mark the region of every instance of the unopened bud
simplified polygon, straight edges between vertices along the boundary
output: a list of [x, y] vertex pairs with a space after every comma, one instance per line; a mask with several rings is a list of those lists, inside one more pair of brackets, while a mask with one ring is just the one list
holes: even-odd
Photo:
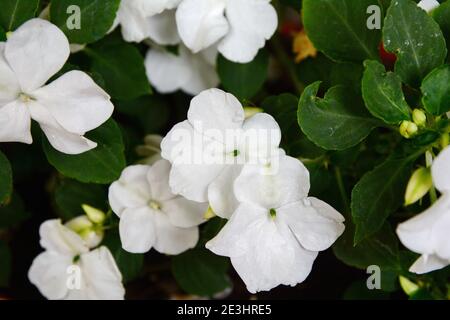
[[93, 248], [99, 245], [103, 239], [104, 234], [103, 230], [99, 229], [87, 216], [83, 215], [75, 218], [67, 222], [65, 225], [67, 227], [78, 234], [85, 242], [89, 248]]
[[408, 139], [412, 138], [418, 131], [418, 127], [414, 122], [408, 121], [407, 122], [406, 120], [402, 122], [400, 126], [400, 134], [404, 137]]
[[424, 127], [426, 124], [427, 119], [426, 115], [424, 111], [420, 109], [414, 109], [412, 115], [413, 120], [416, 125], [420, 127]]
[[82, 208], [86, 214], [90, 221], [91, 221], [96, 224], [100, 224], [103, 223], [106, 218], [106, 214], [102, 211], [83, 203]]
[[83, 215], [72, 219], [65, 224], [66, 227], [77, 233], [79, 233], [83, 231], [83, 230], [90, 229], [93, 227], [93, 223], [88, 218], [88, 217]]
[[263, 109], [256, 107], [244, 107], [245, 118], [247, 119], [258, 113], [264, 112], [263, 111]]
[[402, 276], [399, 276], [399, 282], [401, 287], [405, 293], [409, 296], [413, 295], [413, 294], [419, 290], [419, 286], [407, 278]]
[[104, 231], [99, 229], [86, 229], [80, 232], [79, 234], [81, 238], [85, 241], [86, 245], [90, 248], [94, 248], [98, 246], [102, 241], [104, 236]]
[[430, 168], [421, 167], [414, 172], [409, 181], [407, 187], [405, 195], [405, 206], [411, 205], [419, 200], [428, 193], [432, 186], [433, 185], [431, 172]]

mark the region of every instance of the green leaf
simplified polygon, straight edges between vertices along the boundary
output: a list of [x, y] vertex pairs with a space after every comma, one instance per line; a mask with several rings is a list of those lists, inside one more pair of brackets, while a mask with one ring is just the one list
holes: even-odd
[[[105, 36], [112, 26], [116, 17], [116, 14], [120, 4], [120, 0], [51, 0], [50, 13], [51, 21], [61, 29], [66, 35], [71, 43], [83, 44], [95, 42]], [[72, 18], [75, 12], [67, 10], [73, 5], [80, 7], [80, 29], [71, 27], [73, 23]]]
[[9, 279], [11, 274], [11, 253], [9, 248], [4, 242], [0, 240], [0, 287], [7, 287], [9, 283]]
[[362, 90], [363, 96], [366, 106], [371, 113], [371, 114], [389, 124], [397, 124], [404, 120], [410, 120], [410, 109], [405, 99], [402, 89], [402, 85], [400, 77], [394, 73], [385, 71], [385, 67], [380, 63], [376, 61], [365, 61], [365, 70], [362, 82]]
[[265, 50], [260, 50], [258, 54], [252, 62], [245, 64], [235, 63], [226, 59], [221, 55], [218, 57], [217, 68], [220, 79], [223, 86], [227, 91], [242, 99], [250, 99], [261, 89], [267, 77], [269, 60], [269, 53]]
[[76, 181], [77, 180], [64, 179], [55, 190], [54, 199], [59, 210], [58, 211], [62, 219], [67, 221], [80, 215], [84, 214], [84, 213], [81, 207], [82, 204], [87, 204], [95, 208], [105, 211], [107, 210], [107, 202], [106, 204], [107, 195], [105, 190], [102, 186], [94, 184], [87, 184]]
[[30, 213], [26, 210], [24, 204], [22, 200], [18, 194], [14, 193], [12, 196], [11, 201], [5, 206], [0, 208], [0, 229], [5, 229], [16, 226], [28, 219], [30, 217]]
[[335, 86], [328, 91], [323, 99], [316, 97], [321, 82], [316, 82], [307, 87], [304, 91], [300, 99], [298, 111], [298, 121], [301, 128], [308, 138], [316, 144], [321, 147], [328, 150], [343, 150], [356, 145], [366, 138], [373, 129], [380, 125], [379, 121], [371, 117], [367, 114], [360, 98], [349, 88], [342, 86]]
[[431, 71], [435, 68], [443, 64], [447, 54], [446, 43], [439, 25], [422, 9], [418, 7], [416, 3], [410, 0], [394, 0], [388, 9], [383, 30], [383, 40], [386, 50], [397, 54], [397, 60], [395, 66], [395, 72], [402, 78], [403, 82], [415, 87], [420, 86], [421, 80]]
[[129, 282], [137, 278], [140, 274], [142, 270], [144, 263], [144, 254], [136, 254], [130, 253], [122, 249], [121, 244], [119, 233], [115, 230], [107, 233], [102, 243], [104, 245], [110, 250], [113, 256], [122, 275], [124, 283]]
[[[447, 0], [438, 7], [437, 9], [433, 10], [432, 15], [433, 17], [439, 25], [443, 33], [446, 40], [448, 50], [450, 50], [450, 0]], [[449, 62], [450, 60], [450, 55], [448, 58]]]
[[354, 225], [350, 222], [348, 222], [344, 233], [336, 242], [333, 246], [333, 250], [337, 258], [350, 266], [361, 269], [365, 269], [371, 265], [375, 265], [379, 266], [381, 270], [386, 271], [401, 270], [401, 265], [398, 246], [398, 240], [392, 229], [388, 224], [384, 224], [381, 229], [374, 234], [363, 240], [355, 246], [353, 241], [354, 237]]
[[13, 181], [11, 165], [5, 155], [0, 151], [0, 205], [7, 201], [11, 195], [13, 188]]
[[200, 296], [210, 297], [228, 288], [231, 284], [227, 274], [229, 263], [228, 259], [214, 254], [208, 250], [199, 248], [196, 248], [188, 251], [177, 256], [174, 256], [172, 260], [172, 271], [175, 278], [182, 289], [188, 293]]
[[309, 37], [317, 49], [323, 52], [332, 59], [340, 61], [353, 61], [357, 62], [362, 61], [368, 58], [373, 59], [378, 59], [378, 48], [381, 38], [381, 32], [377, 29], [370, 30], [367, 26], [367, 20], [370, 15], [366, 13], [369, 6], [374, 5], [381, 7], [379, 1], [375, 0], [303, 0], [303, 23], [307, 32]]
[[426, 110], [432, 114], [438, 116], [450, 111], [450, 65], [445, 65], [441, 67], [434, 70], [426, 77], [422, 83], [421, 90], [423, 94], [422, 102]]
[[112, 42], [108, 43], [108, 39], [99, 44], [84, 50], [92, 59], [92, 71], [98, 73], [103, 77], [105, 84], [105, 90], [114, 98], [122, 100], [130, 100], [151, 93], [151, 88], [146, 75], [144, 64], [144, 60], [138, 49], [131, 44], [123, 42]]
[[407, 155], [401, 150], [394, 154], [383, 163], [371, 171], [364, 175], [362, 179], [357, 183], [352, 192], [351, 201], [352, 217], [356, 227], [354, 242], [357, 243], [378, 231], [383, 225], [388, 216], [394, 212], [402, 205], [407, 183], [412, 172], [412, 166], [414, 162], [424, 151], [421, 147], [413, 153]]
[[7, 31], [13, 31], [25, 22], [35, 16], [38, 9], [39, 4], [39, 0], [1, 0], [0, 23], [3, 28]]
[[69, 155], [58, 152], [48, 143], [47, 139], [43, 139], [44, 150], [48, 160], [59, 172], [66, 176], [85, 183], [90, 183], [107, 184], [117, 180], [125, 166], [124, 146], [120, 129], [114, 120], [110, 119], [104, 124], [98, 128], [86, 134], [87, 138], [97, 143], [99, 145], [94, 149], [79, 155]]

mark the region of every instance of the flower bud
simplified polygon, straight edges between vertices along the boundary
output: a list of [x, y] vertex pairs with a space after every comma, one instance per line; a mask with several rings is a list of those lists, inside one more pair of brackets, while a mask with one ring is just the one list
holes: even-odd
[[413, 294], [419, 290], [419, 286], [407, 278], [402, 276], [399, 276], [399, 279], [400, 285], [404, 292], [409, 296], [413, 295]]
[[400, 134], [404, 137], [408, 139], [412, 138], [418, 131], [418, 127], [414, 122], [408, 121], [407, 122], [406, 120], [402, 122], [400, 126]]
[[430, 168], [421, 167], [414, 172], [409, 181], [407, 187], [405, 195], [405, 206], [411, 205], [419, 200], [428, 193], [432, 186], [433, 185], [431, 172]]
[[67, 222], [65, 225], [67, 227], [78, 234], [85, 242], [89, 248], [93, 248], [99, 245], [103, 239], [104, 234], [103, 230], [99, 229], [94, 224], [87, 216], [83, 215], [75, 218]]
[[426, 124], [427, 119], [426, 115], [424, 111], [420, 109], [414, 109], [412, 115], [413, 120], [416, 125], [420, 127], [424, 127]]
[[263, 109], [256, 107], [244, 107], [245, 118], [247, 119], [258, 113], [264, 112], [263, 111]]
[[106, 216], [104, 212], [100, 210], [90, 206], [86, 204], [84, 204], [83, 203], [82, 208], [86, 214], [90, 221], [91, 221], [96, 224], [102, 224], [106, 218]]

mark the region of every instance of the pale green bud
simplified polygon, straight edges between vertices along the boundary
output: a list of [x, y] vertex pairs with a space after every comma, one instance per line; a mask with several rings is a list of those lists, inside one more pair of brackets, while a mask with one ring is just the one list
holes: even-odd
[[424, 111], [420, 109], [414, 109], [412, 115], [413, 120], [416, 125], [420, 127], [424, 127], [426, 124], [427, 119], [426, 115]]
[[404, 137], [408, 139], [412, 138], [418, 131], [418, 127], [414, 122], [408, 121], [407, 122], [406, 120], [402, 122], [400, 126], [400, 134]]
[[400, 285], [405, 293], [409, 296], [413, 295], [413, 294], [419, 290], [419, 286], [407, 278], [402, 276], [399, 276], [399, 279]]
[[66, 228], [67, 227], [78, 234], [84, 230], [93, 228], [94, 224], [88, 218], [88, 217], [83, 215], [72, 219], [65, 224]]
[[247, 119], [258, 113], [264, 112], [263, 111], [263, 109], [256, 107], [244, 107], [245, 119]]
[[405, 195], [405, 206], [411, 205], [419, 200], [429, 192], [433, 185], [431, 172], [430, 168], [421, 167], [414, 172], [409, 181], [407, 187]]
[[99, 245], [103, 239], [104, 235], [104, 231], [98, 228], [87, 216], [83, 215], [70, 220], [64, 225], [78, 234], [85, 242], [89, 248], [93, 248]]
[[99, 224], [103, 223], [106, 218], [106, 214], [102, 211], [83, 203], [82, 208], [86, 214], [90, 221], [91, 221], [94, 223]]

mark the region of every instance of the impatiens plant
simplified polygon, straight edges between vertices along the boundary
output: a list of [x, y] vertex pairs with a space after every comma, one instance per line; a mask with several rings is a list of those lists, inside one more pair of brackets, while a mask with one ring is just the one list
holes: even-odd
[[0, 299], [42, 298], [53, 299], [159, 299], [236, 298], [450, 299], [450, 0], [0, 0]]

